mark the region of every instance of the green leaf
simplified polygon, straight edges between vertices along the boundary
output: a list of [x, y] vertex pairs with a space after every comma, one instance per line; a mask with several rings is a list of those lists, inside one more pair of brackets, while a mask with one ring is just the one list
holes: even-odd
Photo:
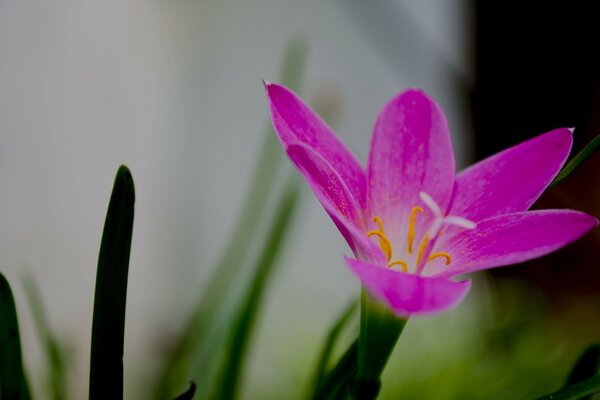
[[67, 358], [58, 340], [51, 330], [46, 315], [38, 289], [32, 276], [28, 274], [23, 277], [23, 283], [33, 316], [33, 320], [37, 330], [39, 338], [45, 351], [48, 365], [47, 378], [47, 388], [50, 398], [57, 400], [63, 400], [67, 398], [67, 373], [66, 369], [67, 363]]
[[232, 326], [230, 339], [226, 346], [225, 363], [216, 387], [216, 399], [226, 400], [236, 398], [249, 341], [256, 321], [258, 312], [264, 293], [266, 285], [276, 264], [277, 256], [279, 255], [297, 206], [299, 191], [296, 180], [292, 180], [288, 188], [285, 192], [277, 208], [267, 240], [256, 265], [254, 276], [247, 294], [240, 308]]
[[600, 392], [600, 376], [597, 375], [593, 377], [546, 395], [538, 398], [538, 400], [579, 400]]
[[20, 339], [17, 316], [15, 304], [10, 286], [4, 275], [0, 273], [0, 399], [15, 400], [26, 400], [30, 398], [29, 390], [23, 368], [22, 360]]
[[352, 343], [333, 369], [322, 379], [320, 384], [312, 398], [314, 400], [324, 400], [345, 399], [349, 397], [349, 390], [351, 381], [357, 370], [358, 350], [359, 344], [358, 339]]
[[346, 307], [330, 329], [326, 338], [326, 340], [320, 354], [317, 365], [315, 369], [315, 374], [312, 385], [313, 397], [315, 397], [325, 378], [325, 372], [331, 356], [335, 343], [343, 330], [357, 310], [359, 302], [358, 301], [354, 301]]
[[90, 381], [89, 396], [90, 400], [101, 399], [123, 399], [123, 356], [126, 298], [129, 263], [134, 216], [135, 191], [133, 179], [127, 166], [121, 166], [117, 172], [105, 222], [99, 255], [95, 293], [91, 348]]
[[192, 400], [196, 391], [196, 383], [192, 381], [190, 383], [190, 388], [186, 391], [180, 395], [175, 398], [174, 400]]
[[578, 168], [591, 156], [600, 148], [600, 135], [598, 135], [587, 144], [575, 157], [571, 159], [556, 177], [549, 186], [549, 189], [559, 183], [574, 172]]
[[597, 374], [600, 368], [600, 344], [595, 343], [587, 347], [580, 356], [573, 367], [566, 382], [565, 386], [569, 386], [589, 378]]
[[[273, 195], [273, 184], [280, 170], [278, 166], [283, 160], [283, 154], [270, 123], [264, 135], [263, 142], [249, 187], [249, 191], [244, 202], [232, 234], [219, 260], [213, 269], [213, 273], [182, 331], [181, 336], [174, 341], [174, 347], [168, 356], [159, 378], [155, 394], [155, 399], [171, 398], [190, 379], [195, 379], [198, 386], [197, 391], [198, 397], [204, 398], [209, 394], [210, 387], [217, 378], [220, 356], [226, 343], [226, 333], [230, 331], [238, 316], [244, 300], [243, 296], [252, 281], [247, 272], [253, 267], [248, 262], [252, 249], [258, 246], [262, 237], [257, 232], [256, 228], [264, 218], [268, 211], [267, 206], [269, 197]], [[295, 90], [299, 88], [306, 57], [306, 47], [303, 41], [293, 40], [288, 43], [283, 61], [282, 82]]]

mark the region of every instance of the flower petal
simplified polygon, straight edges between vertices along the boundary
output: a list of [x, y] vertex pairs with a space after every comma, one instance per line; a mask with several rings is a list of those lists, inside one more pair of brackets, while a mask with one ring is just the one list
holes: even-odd
[[265, 86], [270, 105], [271, 116], [274, 128], [283, 147], [287, 149], [290, 144], [300, 142], [309, 146], [328, 162], [339, 175], [356, 200], [361, 209], [365, 209], [366, 185], [366, 176], [365, 171], [356, 157], [336, 136], [329, 126], [308, 106], [296, 95], [292, 91], [281, 85], [265, 82]]
[[457, 176], [450, 213], [468, 218], [476, 221], [498, 215], [528, 210], [558, 173], [566, 160], [570, 151], [572, 143], [572, 135], [570, 129], [557, 129], [510, 148], [488, 158], [466, 169]]
[[404, 317], [411, 315], [421, 315], [437, 313], [453, 307], [460, 303], [469, 291], [471, 283], [470, 281], [455, 282], [447, 279], [424, 277], [366, 263], [346, 257], [346, 262], [354, 273], [358, 276], [363, 286], [373, 295], [381, 301], [388, 305], [395, 314]]
[[440, 277], [447, 277], [489, 268], [514, 264], [540, 257], [560, 248], [576, 240], [598, 224], [598, 219], [582, 212], [567, 210], [540, 210], [501, 215], [478, 222], [477, 227], [473, 230], [463, 231], [444, 244], [438, 243], [442, 249], [452, 255], [452, 260], [450, 266], [444, 266], [441, 261], [433, 260], [429, 275]]
[[377, 245], [367, 237], [361, 212], [353, 196], [339, 175], [328, 162], [308, 145], [300, 143], [296, 144], [290, 144], [287, 148], [288, 155], [304, 177], [309, 185], [348, 243], [356, 256], [376, 262], [385, 263], [385, 258]]
[[[441, 108], [421, 90], [409, 90], [393, 98], [382, 110], [375, 125], [367, 169], [367, 199], [370, 216], [378, 215], [385, 221], [394, 221], [399, 227], [407, 227], [411, 207], [422, 203], [418, 193], [425, 192], [445, 211], [450, 200], [454, 182], [455, 164], [447, 121]], [[406, 242], [406, 231], [392, 236], [395, 241]], [[424, 218], [420, 218], [421, 223], [427, 222]]]

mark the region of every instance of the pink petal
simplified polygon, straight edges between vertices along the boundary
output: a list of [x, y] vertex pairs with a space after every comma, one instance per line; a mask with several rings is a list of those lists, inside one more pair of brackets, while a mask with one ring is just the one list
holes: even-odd
[[357, 257], [363, 258], [380, 262], [385, 262], [385, 257], [377, 245], [367, 237], [361, 212], [354, 197], [338, 174], [326, 160], [309, 146], [305, 144], [290, 144], [287, 149], [288, 155], [302, 174], [325, 209], [331, 217]]
[[[382, 110], [375, 125], [367, 169], [368, 183], [367, 191], [368, 205], [371, 216], [379, 215], [385, 221], [394, 221], [399, 226], [408, 227], [408, 217], [411, 207], [422, 203], [419, 196], [420, 191], [424, 191], [435, 200], [441, 209], [445, 211], [449, 203], [454, 182], [455, 165], [448, 125], [442, 110], [436, 103], [420, 90], [409, 90], [393, 98]], [[405, 242], [407, 233], [403, 232], [399, 237], [392, 237], [396, 241]], [[422, 217], [418, 221], [425, 222]]]
[[366, 185], [366, 176], [365, 171], [356, 157], [336, 136], [329, 126], [308, 106], [297, 96], [291, 91], [285, 87], [277, 84], [265, 82], [265, 86], [270, 105], [271, 116], [274, 128], [283, 147], [287, 149], [290, 144], [299, 142], [307, 145], [326, 160], [339, 175], [357, 201], [361, 209], [365, 209]]
[[444, 266], [442, 262], [437, 259], [433, 263], [430, 275], [441, 277], [447, 277], [489, 268], [514, 264], [540, 257], [560, 248], [576, 240], [598, 224], [598, 219], [582, 212], [567, 210], [541, 210], [522, 212], [497, 216], [479, 222], [474, 230], [463, 231], [445, 243], [440, 242], [437, 251], [446, 251], [453, 257], [450, 266]]
[[460, 303], [469, 291], [471, 283], [470, 281], [455, 282], [447, 279], [424, 277], [414, 275], [367, 263], [346, 257], [346, 262], [354, 273], [358, 276], [362, 284], [370, 293], [383, 302], [396, 314], [402, 317], [437, 313], [453, 307]]
[[497, 215], [523, 211], [527, 210], [538, 198], [560, 170], [568, 156], [572, 142], [572, 135], [569, 129], [558, 129], [539, 136], [503, 151], [480, 162], [468, 168], [457, 176], [454, 195], [450, 212], [476, 221]]

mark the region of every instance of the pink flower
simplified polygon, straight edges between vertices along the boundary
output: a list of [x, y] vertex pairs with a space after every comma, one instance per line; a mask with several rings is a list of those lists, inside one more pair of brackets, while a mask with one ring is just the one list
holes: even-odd
[[470, 280], [456, 281], [449, 278], [474, 271], [518, 263], [545, 255], [572, 242], [597, 225], [598, 221], [585, 213], [569, 210], [527, 211], [559, 172], [570, 151], [573, 137], [569, 129], [557, 129], [510, 148], [476, 164], [455, 175], [455, 163], [447, 121], [441, 108], [422, 91], [411, 89], [397, 95], [383, 108], [376, 122], [366, 169], [319, 116], [291, 91], [277, 84], [265, 83], [274, 128], [287, 154], [302, 174], [352, 249], [355, 258], [346, 258], [346, 263], [368, 291], [399, 316], [436, 313], [454, 307], [466, 296], [471, 284]]

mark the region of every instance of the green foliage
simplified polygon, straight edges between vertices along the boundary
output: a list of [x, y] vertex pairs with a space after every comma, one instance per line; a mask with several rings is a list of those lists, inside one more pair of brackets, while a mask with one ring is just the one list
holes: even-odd
[[595, 343], [589, 346], [583, 351], [573, 367], [567, 379], [565, 386], [569, 386], [590, 378], [597, 374], [600, 368], [600, 344]]
[[13, 400], [28, 400], [30, 396], [22, 362], [20, 338], [15, 303], [10, 286], [4, 275], [0, 273], [0, 399]]
[[196, 391], [196, 385], [194, 381], [190, 382], [190, 388], [180, 395], [175, 398], [174, 400], [192, 400]]
[[135, 195], [133, 179], [127, 167], [121, 166], [117, 172], [105, 222], [99, 256], [96, 281], [91, 349], [90, 380], [89, 396], [90, 400], [111, 399], [117, 400], [123, 398], [123, 356], [126, 298], [130, 251], [133, 227]]
[[359, 344], [358, 339], [352, 343], [333, 369], [322, 379], [320, 384], [312, 398], [314, 400], [323, 400], [346, 399], [350, 395], [349, 391], [351, 382], [357, 370], [358, 351]]
[[586, 161], [590, 157], [600, 148], [600, 134], [593, 139], [574, 157], [570, 160], [552, 182], [549, 187], [553, 187], [555, 185], [559, 183], [570, 175]]
[[249, 341], [268, 279], [271, 275], [277, 258], [290, 225], [291, 219], [295, 211], [299, 193], [296, 184], [292, 183], [284, 195], [275, 214], [274, 220], [264, 248], [256, 266], [252, 282], [237, 315], [232, 324], [231, 335], [225, 348], [225, 363], [216, 387], [216, 393], [215, 398], [224, 400], [235, 398], [239, 385], [241, 369], [244, 363]]
[[[253, 325], [253, 318], [245, 320], [240, 317], [247, 308], [248, 296], [255, 296], [255, 308], [263, 292], [261, 281], [265, 281], [272, 268], [265, 263], [265, 258], [274, 257], [284, 237], [271, 238], [263, 247], [262, 255], [255, 269], [248, 265], [252, 251], [264, 241], [255, 228], [264, 220], [268, 220], [268, 198], [274, 194], [273, 182], [276, 178], [284, 157], [270, 125], [265, 133], [262, 147], [246, 199], [233, 232], [196, 306], [178, 338], [174, 342], [174, 346], [160, 374], [154, 394], [156, 399], [168, 398], [178, 392], [189, 378], [197, 381], [197, 396], [202, 399], [219, 393], [220, 386], [213, 387], [215, 382], [222, 382], [223, 376], [237, 377], [239, 373], [226, 366], [228, 360], [224, 359], [224, 354], [232, 354], [231, 346], [246, 346], [244, 338], [234, 339], [230, 334], [241, 325], [248, 335]], [[306, 52], [303, 42], [291, 41], [286, 51], [283, 64], [283, 83], [297, 90], [300, 84]], [[290, 217], [296, 201], [289, 198], [289, 192], [278, 193], [279, 204], [288, 204]], [[287, 221], [275, 218], [271, 224], [274, 229]], [[250, 276], [246, 271], [254, 271]]]
[[313, 394], [312, 398], [318, 398], [316, 396], [324, 382], [325, 378], [325, 372], [335, 345], [342, 331], [348, 324], [354, 315], [358, 307], [358, 301], [353, 301], [342, 313], [331, 327], [329, 331], [322, 349], [315, 370], [315, 375], [313, 379], [311, 391]]
[[592, 395], [600, 392], [600, 376], [597, 375], [593, 377], [580, 382], [539, 398], [538, 400], [579, 400], [587, 398]]
[[63, 400], [67, 398], [67, 356], [58, 339], [51, 330], [38, 289], [32, 276], [26, 275], [23, 282], [24, 286], [29, 302], [37, 332], [46, 355], [48, 366], [46, 381], [49, 398], [56, 400]]

